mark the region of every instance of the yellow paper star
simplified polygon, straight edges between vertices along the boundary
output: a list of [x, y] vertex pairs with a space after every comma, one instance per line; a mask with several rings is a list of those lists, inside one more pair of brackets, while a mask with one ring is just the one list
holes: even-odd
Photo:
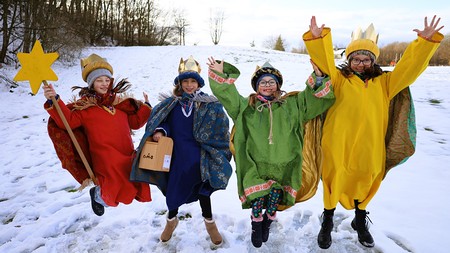
[[42, 82], [46, 80], [50, 80], [54, 81], [58, 80], [58, 78], [51, 68], [51, 66], [58, 57], [58, 53], [44, 53], [43, 49], [39, 40], [37, 40], [34, 45], [32, 51], [29, 53], [18, 53], [17, 56], [22, 67], [19, 71], [14, 78], [15, 81], [24, 81], [29, 80], [33, 95], [34, 93], [35, 95], [38, 91]]

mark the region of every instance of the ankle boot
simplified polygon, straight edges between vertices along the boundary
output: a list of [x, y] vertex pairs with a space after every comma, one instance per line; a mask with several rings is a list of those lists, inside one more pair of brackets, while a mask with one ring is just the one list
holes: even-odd
[[104, 213], [104, 211], [105, 209], [103, 205], [95, 201], [95, 187], [92, 187], [89, 192], [90, 194], [91, 202], [91, 206], [94, 213], [98, 216], [102, 216]]
[[205, 217], [204, 221], [206, 229], [210, 237], [212, 243], [216, 246], [220, 246], [222, 243], [223, 242], [222, 237], [218, 230], [216, 225], [215, 220], [211, 219], [206, 219]]
[[269, 237], [269, 233], [271, 224], [275, 218], [276, 217], [276, 213], [272, 216], [266, 213], [265, 212], [263, 216], [262, 229], [262, 242], [267, 242]]
[[262, 246], [262, 230], [263, 218], [261, 217], [257, 218], [253, 218], [252, 216], [252, 223], [251, 221], [252, 227], [252, 229], [251, 240], [254, 247], [258, 248]]
[[170, 219], [167, 219], [166, 225], [160, 237], [161, 242], [166, 242], [170, 240], [174, 231], [177, 226], [179, 221], [177, 217], [176, 216]]
[[324, 209], [322, 216], [323, 219], [320, 231], [318, 235], [318, 246], [323, 249], [328, 249], [331, 245], [332, 243], [331, 232], [333, 228], [333, 222], [334, 210], [336, 209], [328, 210]]
[[373, 238], [368, 230], [368, 224], [369, 220], [371, 222], [367, 215], [369, 213], [364, 210], [359, 210], [357, 207], [355, 210], [355, 218], [352, 220], [351, 225], [353, 229], [357, 231], [358, 237], [359, 242], [364, 246], [370, 248], [374, 247], [374, 242]]

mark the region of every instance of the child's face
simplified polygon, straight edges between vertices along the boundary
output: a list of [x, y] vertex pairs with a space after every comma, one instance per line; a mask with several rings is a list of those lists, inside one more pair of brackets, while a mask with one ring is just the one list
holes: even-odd
[[272, 96], [277, 90], [277, 84], [275, 80], [271, 77], [263, 77], [260, 81], [258, 85], [258, 93], [264, 96]]
[[107, 93], [108, 89], [110, 85], [111, 80], [109, 77], [105, 76], [101, 76], [94, 80], [93, 87], [95, 92], [102, 95]]
[[197, 91], [199, 86], [197, 80], [192, 78], [182, 79], [181, 86], [182, 88], [185, 93], [192, 94], [196, 91]]
[[366, 55], [356, 55], [351, 59], [350, 64], [352, 65], [350, 65], [352, 70], [361, 73], [363, 73], [365, 70], [370, 68], [372, 64], [372, 61], [370, 57]]

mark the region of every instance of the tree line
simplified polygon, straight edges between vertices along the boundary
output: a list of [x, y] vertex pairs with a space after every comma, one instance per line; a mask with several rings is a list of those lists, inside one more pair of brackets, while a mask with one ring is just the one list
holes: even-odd
[[[380, 49], [380, 55], [378, 59], [377, 58], [377, 63], [383, 66], [394, 66], [401, 58], [403, 53], [406, 49], [410, 42], [395, 42], [387, 45], [381, 48]], [[432, 66], [450, 66], [450, 34], [447, 34], [441, 42], [439, 47], [436, 52], [430, 60], [429, 65]]]
[[[15, 55], [19, 52], [29, 52], [37, 39], [41, 40], [46, 51], [52, 51], [59, 52], [61, 60], [70, 61], [78, 57], [82, 49], [87, 46], [144, 46], [185, 45], [186, 30], [190, 25], [183, 10], [173, 10], [169, 11], [158, 8], [153, 0], [3, 0], [0, 4], [0, 13], [1, 33], [0, 63], [16, 63]], [[408, 43], [396, 42], [380, 48], [380, 55], [377, 61], [381, 66], [395, 65], [401, 57]], [[430, 65], [450, 65], [450, 34], [448, 34], [442, 42], [436, 53], [430, 61]], [[218, 45], [222, 34], [224, 19], [224, 13], [219, 11], [210, 16], [210, 35], [214, 45]], [[280, 35], [268, 38], [263, 44], [264, 47], [285, 52], [286, 42]], [[307, 53], [303, 47], [291, 49], [295, 53]], [[253, 41], [250, 46], [256, 46]]]
[[184, 44], [185, 29], [189, 24], [184, 17], [182, 12], [174, 10], [170, 12], [159, 9], [153, 0], [2, 0], [0, 19], [2, 26], [2, 43], [0, 51], [0, 63], [9, 63], [14, 62], [13, 56], [18, 52], [29, 52], [37, 39], [41, 40], [45, 49], [49, 51], [58, 51], [61, 56], [69, 59], [78, 57], [77, 53], [86, 46], [143, 46]]

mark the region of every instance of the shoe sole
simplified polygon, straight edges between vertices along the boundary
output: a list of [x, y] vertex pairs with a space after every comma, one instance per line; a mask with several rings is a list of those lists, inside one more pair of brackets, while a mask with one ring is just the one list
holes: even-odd
[[322, 249], [326, 249], [331, 248], [329, 247], [333, 244], [331, 243], [327, 245], [322, 245], [318, 244], [318, 246]]
[[223, 245], [223, 241], [218, 244], [213, 244], [215, 243], [211, 242], [211, 249], [215, 249], [214, 250], [222, 246]]
[[[359, 240], [359, 235], [358, 237], [358, 241], [364, 246], [368, 248], [370, 248], [374, 247], [375, 243], [367, 243], [363, 241]], [[352, 220], [351, 225], [351, 227], [356, 231], [357, 231], [356, 226], [356, 225]]]

